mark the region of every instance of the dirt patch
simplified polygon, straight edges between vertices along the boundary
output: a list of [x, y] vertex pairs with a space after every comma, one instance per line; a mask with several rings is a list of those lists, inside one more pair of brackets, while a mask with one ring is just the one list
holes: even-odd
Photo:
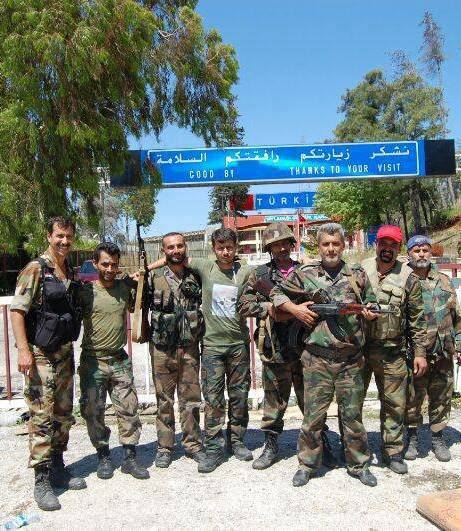
[[433, 486], [435, 490], [449, 490], [459, 488], [461, 488], [461, 475], [446, 471], [440, 471], [432, 469], [428, 469], [422, 475], [408, 475], [404, 476], [403, 481], [409, 488], [419, 488], [422, 486], [429, 485]]

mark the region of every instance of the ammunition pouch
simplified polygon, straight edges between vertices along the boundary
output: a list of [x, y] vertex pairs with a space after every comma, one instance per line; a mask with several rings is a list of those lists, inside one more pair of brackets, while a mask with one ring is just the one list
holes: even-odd
[[153, 310], [151, 313], [151, 340], [154, 345], [174, 347], [177, 343], [177, 336], [176, 315], [173, 313], [165, 313]]

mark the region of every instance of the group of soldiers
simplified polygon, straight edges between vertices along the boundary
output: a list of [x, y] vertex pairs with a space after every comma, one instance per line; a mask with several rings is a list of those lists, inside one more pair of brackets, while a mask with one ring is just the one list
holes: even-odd
[[[188, 258], [184, 235], [173, 231], [162, 238], [162, 257], [150, 265], [150, 350], [158, 411], [156, 419], [158, 446], [154, 465], [165, 469], [171, 464], [175, 441], [174, 397], [177, 392], [184, 455], [196, 461], [200, 473], [212, 472], [232, 454], [241, 461], [253, 461], [253, 454], [243, 442], [249, 418], [250, 359], [248, 317], [256, 317], [256, 341], [262, 362], [264, 410], [261, 426], [266, 438], [262, 454], [251, 464], [256, 471], [268, 468], [278, 460], [278, 439], [293, 385], [303, 417], [298, 444], [298, 469], [293, 478], [293, 486], [305, 485], [321, 465], [338, 466], [327, 437], [326, 412], [336, 394], [341, 440], [348, 473], [370, 487], [378, 482], [369, 469], [370, 453], [362, 416], [363, 401], [373, 373], [381, 403], [382, 460], [394, 473], [403, 474], [408, 470], [405, 460], [415, 459], [418, 454], [418, 429], [423, 421], [421, 408], [427, 393], [433, 452], [440, 461], [448, 461], [451, 456], [442, 435], [449, 419], [453, 382], [453, 357], [461, 358], [461, 314], [452, 282], [431, 263], [431, 241], [425, 236], [414, 236], [407, 242], [408, 260], [399, 260], [403, 239], [400, 228], [388, 224], [377, 232], [376, 256], [358, 265], [349, 265], [342, 259], [346, 239], [341, 225], [330, 222], [318, 228], [317, 239], [320, 259], [299, 263], [290, 258], [296, 242], [288, 225], [270, 224], [263, 233], [263, 247], [272, 257], [269, 263], [253, 268], [237, 260], [237, 235], [230, 229], [217, 229], [211, 237], [215, 259]], [[133, 308], [138, 274], [118, 279], [120, 251], [114, 243], [100, 243], [93, 253], [99, 280], [81, 285], [66, 260], [76, 234], [73, 221], [56, 216], [48, 223], [48, 250], [20, 273], [10, 313], [17, 346], [19, 370], [26, 375], [25, 397], [30, 411], [30, 465], [35, 471], [34, 497], [42, 510], [55, 510], [61, 507], [52, 487], [86, 488], [85, 480], [72, 476], [63, 461], [72, 423], [74, 359], [72, 343], [79, 335], [79, 321], [83, 319], [82, 351], [79, 363], [81, 412], [98, 457], [97, 476], [103, 480], [112, 477], [114, 469], [109, 450], [110, 430], [103, 419], [108, 392], [117, 417], [120, 442], [125, 450], [121, 471], [141, 480], [149, 477], [149, 471], [135, 459], [141, 429], [131, 361], [124, 349], [127, 337], [125, 313]], [[355, 303], [355, 311], [323, 316], [315, 303]], [[205, 405], [204, 437], [199, 424], [202, 393]], [[226, 438], [223, 432], [226, 416], [225, 388], [228, 396]]]

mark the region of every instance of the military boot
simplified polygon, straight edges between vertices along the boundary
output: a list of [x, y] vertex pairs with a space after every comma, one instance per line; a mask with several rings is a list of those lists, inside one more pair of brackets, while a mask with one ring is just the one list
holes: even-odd
[[360, 471], [356, 473], [348, 470], [348, 474], [351, 476], [360, 480], [362, 484], [366, 486], [373, 487], [377, 485], [377, 480], [375, 476], [370, 472], [368, 468], [365, 468]]
[[294, 476], [293, 475], [292, 483], [294, 487], [300, 487], [305, 485], [309, 482], [311, 475], [307, 470], [302, 469], [298, 469]]
[[63, 460], [63, 452], [54, 451], [51, 456], [51, 461], [50, 480], [53, 487], [64, 488], [72, 490], [80, 490], [87, 487], [85, 480], [79, 477], [74, 477], [65, 466]]
[[162, 449], [159, 449], [156, 454], [155, 461], [155, 466], [159, 468], [168, 468], [170, 465], [172, 461], [172, 455], [170, 451]]
[[121, 467], [121, 472], [132, 475], [135, 479], [148, 479], [150, 476], [148, 470], [144, 467], [137, 463], [136, 458], [136, 450], [135, 445], [123, 445], [124, 451], [124, 458]]
[[407, 448], [404, 455], [404, 460], [415, 460], [418, 455], [418, 436], [416, 428], [408, 428], [408, 443]]
[[205, 459], [204, 459], [198, 463], [198, 473], [208, 473], [213, 472], [221, 463], [225, 462], [226, 458], [223, 452], [214, 452], [212, 453], [207, 453]]
[[195, 462], [199, 463], [203, 462], [206, 458], [206, 453], [204, 449], [201, 449], [196, 452], [192, 453], [186, 452], [185, 455], [188, 458], [192, 458]]
[[45, 511], [50, 511], [59, 510], [61, 507], [60, 503], [53, 491], [50, 482], [50, 469], [48, 465], [39, 465], [34, 468], [35, 478], [34, 497], [39, 508]]
[[338, 462], [334, 454], [330, 443], [325, 430], [323, 430], [321, 434], [322, 438], [323, 446], [323, 456], [322, 460], [324, 465], [329, 468], [334, 468], [338, 467]]
[[97, 474], [98, 478], [103, 479], [109, 479], [113, 477], [114, 467], [112, 462], [110, 456], [109, 446], [104, 446], [97, 449], [97, 454], [99, 462], [97, 469]]
[[447, 462], [451, 460], [451, 455], [450, 451], [446, 445], [445, 441], [443, 439], [443, 432], [442, 430], [436, 433], [432, 433], [432, 449], [436, 458], [442, 462]]
[[260, 470], [266, 469], [268, 468], [277, 461], [278, 447], [278, 435], [273, 433], [266, 433], [266, 440], [264, 449], [260, 457], [253, 462], [252, 467], [253, 469]]
[[403, 457], [400, 453], [389, 456], [389, 455], [383, 452], [382, 459], [384, 464], [390, 468], [390, 470], [398, 474], [405, 474], [408, 472], [408, 468], [407, 464], [403, 461]]

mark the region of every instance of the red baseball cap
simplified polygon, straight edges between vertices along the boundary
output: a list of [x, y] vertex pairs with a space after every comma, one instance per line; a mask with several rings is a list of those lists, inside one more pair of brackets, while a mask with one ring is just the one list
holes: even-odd
[[388, 238], [393, 240], [398, 243], [402, 243], [403, 239], [403, 235], [401, 230], [398, 226], [392, 225], [384, 225], [379, 228], [376, 236], [377, 240], [384, 238]]

